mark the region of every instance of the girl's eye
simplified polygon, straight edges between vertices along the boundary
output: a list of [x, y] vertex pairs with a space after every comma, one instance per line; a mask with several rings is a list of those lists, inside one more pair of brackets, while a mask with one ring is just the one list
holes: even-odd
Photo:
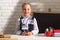
[[22, 9], [25, 10], [31, 10], [29, 9]]
[[25, 10], [27, 9], [22, 9]]

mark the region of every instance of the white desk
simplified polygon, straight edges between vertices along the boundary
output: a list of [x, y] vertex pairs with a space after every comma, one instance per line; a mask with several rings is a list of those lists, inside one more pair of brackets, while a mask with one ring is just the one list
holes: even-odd
[[37, 35], [33, 36], [34, 35], [30, 36], [26, 36], [16, 35], [11, 35], [11, 38], [18, 38], [18, 40], [60, 40], [60, 37], [47, 37], [43, 35], [45, 34], [41, 34]]

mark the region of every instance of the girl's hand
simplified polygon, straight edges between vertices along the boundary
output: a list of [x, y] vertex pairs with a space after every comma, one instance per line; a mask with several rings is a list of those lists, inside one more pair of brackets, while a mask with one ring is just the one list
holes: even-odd
[[26, 36], [30, 36], [34, 34], [31, 32], [22, 32], [21, 35]]
[[27, 36], [30, 36], [34, 34], [31, 32], [26, 33], [29, 35]]
[[21, 35], [24, 36], [26, 35], [26, 32], [22, 32]]

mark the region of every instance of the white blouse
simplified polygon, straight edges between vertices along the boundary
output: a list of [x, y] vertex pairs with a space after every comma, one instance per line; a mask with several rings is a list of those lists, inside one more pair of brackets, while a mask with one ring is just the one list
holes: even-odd
[[[34, 27], [32, 28], [35, 28], [31, 31], [35, 36], [35, 34], [39, 34], [37, 33], [39, 32], [37, 22], [35, 17], [31, 23], [31, 19], [29, 19], [33, 16], [31, 16], [27, 18], [23, 17], [22, 22], [22, 23], [26, 25], [21, 27], [23, 28], [21, 29], [25, 29], [28, 30], [28, 24], [30, 24], [30, 23], [34, 25]], [[19, 30], [20, 26], [20, 17], [17, 21], [16, 28], [15, 30], [16, 34], [20, 34], [21, 32], [21, 30]]]

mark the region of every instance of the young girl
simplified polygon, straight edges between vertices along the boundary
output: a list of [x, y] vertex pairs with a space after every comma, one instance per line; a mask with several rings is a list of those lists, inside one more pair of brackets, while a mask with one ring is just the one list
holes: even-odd
[[32, 15], [31, 17], [32, 8], [31, 10], [31, 5], [28, 3], [24, 3], [22, 6], [23, 17], [22, 15], [18, 20], [16, 27], [16, 34], [25, 35], [23, 36], [29, 35], [27, 36], [34, 35], [38, 34], [38, 27], [37, 23], [36, 18], [35, 19]]

